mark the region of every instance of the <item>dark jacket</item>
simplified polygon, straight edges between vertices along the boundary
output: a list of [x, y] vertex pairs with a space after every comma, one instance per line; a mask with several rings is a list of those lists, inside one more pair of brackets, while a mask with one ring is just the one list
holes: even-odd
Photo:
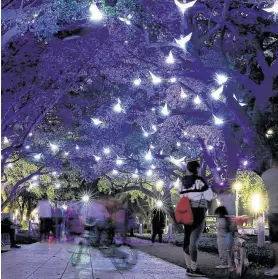
[[152, 218], [152, 225], [156, 227], [163, 228], [165, 227], [165, 214], [162, 210], [156, 209], [152, 212], [153, 217]]

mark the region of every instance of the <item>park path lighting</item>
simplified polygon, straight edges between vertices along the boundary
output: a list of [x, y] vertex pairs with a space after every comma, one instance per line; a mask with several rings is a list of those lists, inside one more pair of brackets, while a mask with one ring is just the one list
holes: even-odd
[[163, 206], [163, 202], [161, 200], [157, 200], [156, 203], [157, 208], [162, 208]]
[[82, 196], [82, 200], [84, 203], [88, 203], [90, 199], [89, 195], [86, 194]]
[[237, 182], [237, 183], [234, 184], [234, 187], [236, 195], [235, 203], [236, 209], [236, 216], [238, 216], [239, 210], [239, 193], [241, 189], [242, 185], [241, 184]]

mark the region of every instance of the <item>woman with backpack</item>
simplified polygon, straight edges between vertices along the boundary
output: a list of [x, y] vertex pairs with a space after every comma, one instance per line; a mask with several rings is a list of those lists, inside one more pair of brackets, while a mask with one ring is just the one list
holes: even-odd
[[185, 260], [187, 268], [186, 272], [189, 276], [202, 277], [206, 275], [197, 268], [197, 249], [198, 241], [201, 235], [204, 230], [205, 224], [205, 216], [208, 206], [208, 201], [212, 200], [213, 196], [212, 192], [210, 188], [202, 177], [198, 176], [200, 165], [197, 161], [192, 161], [187, 163], [187, 171], [186, 175], [182, 179], [182, 184], [180, 193], [182, 197], [186, 196], [189, 200], [189, 211], [191, 207], [192, 215], [193, 219], [191, 223], [184, 225], [184, 243], [183, 247]]

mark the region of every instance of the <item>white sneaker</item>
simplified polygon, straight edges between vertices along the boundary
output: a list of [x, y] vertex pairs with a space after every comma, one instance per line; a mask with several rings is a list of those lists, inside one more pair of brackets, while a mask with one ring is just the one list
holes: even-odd
[[273, 267], [271, 270], [265, 272], [264, 275], [267, 276], [271, 277], [278, 276], [278, 266]]
[[227, 265], [219, 265], [214, 268], [219, 269], [226, 269], [230, 267]]

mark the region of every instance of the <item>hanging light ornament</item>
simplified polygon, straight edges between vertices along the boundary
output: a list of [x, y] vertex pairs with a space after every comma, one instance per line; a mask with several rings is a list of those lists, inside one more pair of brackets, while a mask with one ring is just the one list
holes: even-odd
[[181, 185], [180, 178], [176, 178], [178, 179], [174, 182], [174, 188], [176, 189], [180, 189]]
[[149, 169], [146, 173], [147, 176], [152, 176], [153, 174], [153, 170]]
[[223, 120], [219, 118], [214, 115], [213, 114], [214, 120], [215, 125], [220, 125], [224, 123], [224, 121]]
[[179, 159], [175, 159], [174, 157], [170, 155], [169, 159], [170, 157], [170, 162], [175, 165], [179, 167], [182, 167], [182, 162], [185, 160], [186, 156], [183, 157]]
[[138, 78], [134, 80], [133, 83], [135, 86], [139, 86], [141, 84], [141, 80], [142, 79]]
[[150, 149], [149, 149], [145, 156], [145, 160], [150, 161], [153, 159], [152, 154]]
[[177, 0], [174, 0], [175, 3], [178, 8], [179, 8], [183, 15], [184, 15], [185, 11], [193, 6], [194, 6], [194, 4], [198, 1], [194, 0], [196, 1], [192, 1], [188, 3], [181, 3]]
[[157, 127], [154, 125], [152, 125], [152, 130], [155, 132], [157, 132]]
[[107, 155], [111, 153], [111, 152], [110, 148], [107, 147], [103, 149], [104, 154], [106, 154]]
[[153, 84], [157, 84], [161, 83], [162, 80], [160, 80], [162, 79], [156, 76], [151, 72], [149, 70], [150, 76], [151, 74], [152, 82]]
[[112, 174], [116, 175], [117, 174], [119, 173], [118, 170], [114, 169], [112, 170]]
[[173, 77], [169, 79], [169, 82], [174, 83], [175, 83], [177, 79], [174, 77]]
[[271, 8], [267, 8], [263, 9], [265, 11], [269, 13], [273, 13], [278, 14], [278, 1], [276, 0], [274, 4]]
[[122, 106], [121, 105], [121, 101], [118, 97], [118, 100], [116, 104], [114, 105], [113, 110], [118, 113], [122, 112], [123, 110]]
[[76, 145], [75, 148], [77, 150], [79, 150], [80, 149], [78, 145]]
[[156, 169], [156, 166], [152, 164], [151, 166], [150, 166], [152, 170]]
[[50, 143], [50, 147], [53, 152], [58, 151], [59, 148], [58, 145]]
[[35, 154], [34, 157], [35, 160], [40, 160], [41, 156], [41, 154]]
[[142, 126], [142, 129], [144, 137], [148, 137], [149, 135], [149, 134]]
[[191, 32], [190, 34], [184, 37], [182, 37], [179, 39], [175, 39], [176, 42], [180, 48], [185, 49], [186, 45], [186, 43], [190, 41], [192, 34]]
[[211, 92], [211, 96], [213, 97], [213, 99], [218, 100], [219, 100], [224, 88], [223, 84], [221, 87], [220, 87], [216, 90]]
[[102, 14], [98, 8], [95, 2], [92, 2], [91, 7], [90, 5], [91, 20], [96, 21], [102, 20], [103, 19], [103, 15]]
[[161, 110], [161, 114], [164, 116], [168, 116], [170, 114], [167, 103], [165, 103], [165, 104]]
[[226, 75], [222, 74], [216, 74], [216, 77], [215, 78], [218, 84], [221, 85], [222, 85], [227, 82], [228, 78]]
[[172, 51], [170, 51], [168, 56], [166, 60], [167, 63], [170, 64], [174, 64], [175, 62], [174, 55], [173, 57]]
[[150, 149], [155, 149], [155, 146], [151, 144], [150, 147]]
[[104, 122], [102, 121], [97, 118], [91, 118], [91, 120], [92, 120], [94, 125], [98, 126]]
[[197, 95], [194, 99], [194, 103], [197, 105], [201, 104], [201, 100], [199, 96]]
[[120, 166], [124, 164], [122, 163], [124, 163], [122, 159], [117, 156], [116, 163], [116, 165]]
[[96, 155], [94, 155], [95, 161], [99, 162], [101, 159], [101, 157]]
[[133, 178], [138, 178], [139, 177], [138, 173], [138, 169], [136, 169], [134, 173], [132, 175]]
[[181, 99], [185, 99], [187, 96], [187, 95], [184, 91], [182, 87], [181, 90], [180, 95]]
[[9, 142], [8, 138], [6, 137], [4, 137], [3, 143], [6, 144], [10, 143]]
[[119, 20], [127, 24], [127, 25], [131, 25], [131, 21], [130, 20], [132, 17], [132, 15], [128, 15], [128, 17], [126, 18], [119, 17]]

